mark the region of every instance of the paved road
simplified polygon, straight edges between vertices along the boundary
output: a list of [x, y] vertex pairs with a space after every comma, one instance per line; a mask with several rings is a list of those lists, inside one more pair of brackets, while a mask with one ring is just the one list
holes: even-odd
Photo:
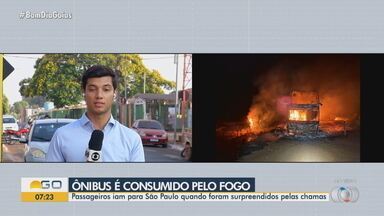
[[255, 149], [252, 153], [245, 155], [239, 158], [239, 161], [246, 162], [360, 162], [360, 133], [352, 133], [347, 136], [342, 136], [302, 141], [290, 139], [283, 139], [266, 143], [263, 147]]
[[171, 145], [167, 145], [169, 146], [167, 148], [163, 148], [155, 146], [144, 146], [144, 147], [146, 162], [185, 162], [185, 160], [180, 156], [181, 150], [177, 148], [175, 148]]
[[[144, 147], [146, 162], [186, 162], [180, 155], [181, 150], [178, 146], [170, 145], [169, 144], [167, 148], [158, 147], [154, 146], [146, 146]], [[2, 162], [24, 162], [24, 158], [25, 146], [24, 144], [3, 144], [3, 153]]]
[[2, 162], [24, 162], [24, 156], [25, 148], [25, 144], [4, 144], [3, 143]]

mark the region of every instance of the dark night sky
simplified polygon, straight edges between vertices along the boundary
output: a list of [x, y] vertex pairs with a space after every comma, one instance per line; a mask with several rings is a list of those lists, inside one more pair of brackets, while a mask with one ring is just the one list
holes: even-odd
[[240, 120], [246, 116], [252, 101], [253, 95], [257, 93], [258, 89], [254, 88], [253, 83], [254, 77], [260, 74], [271, 61], [270, 59], [261, 59], [260, 57], [241, 55], [234, 55], [225, 56], [221, 56], [215, 64], [217, 65], [219, 73], [218, 82], [215, 83], [215, 95], [217, 95], [216, 102], [217, 106], [221, 107], [218, 111], [216, 117], [219, 119], [234, 121]]
[[217, 120], [230, 121], [239, 121], [245, 118], [249, 110], [254, 95], [257, 94], [258, 90], [253, 83], [256, 78], [261, 75], [279, 59], [279, 56], [275, 55], [228, 55], [222, 54], [224, 55], [208, 55], [204, 56], [201, 63], [205, 65], [210, 65], [205, 69], [216, 75], [209, 76], [208, 79], [210, 80], [212, 92], [214, 94], [213, 98], [216, 108], [215, 112]]

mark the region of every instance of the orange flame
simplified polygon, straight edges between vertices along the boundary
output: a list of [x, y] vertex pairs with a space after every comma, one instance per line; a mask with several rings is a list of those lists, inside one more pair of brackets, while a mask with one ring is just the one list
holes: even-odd
[[348, 121], [348, 118], [340, 117], [335, 117], [335, 119], [333, 120], [338, 121]]
[[252, 128], [254, 127], [254, 125], [253, 121], [251, 117], [248, 117], [249, 127]]
[[248, 118], [249, 128], [252, 132], [256, 132], [260, 131], [260, 129], [259, 120], [255, 117], [251, 117], [250, 113], [249, 115], [248, 113]]
[[305, 110], [289, 110], [289, 120], [298, 121], [307, 121], [307, 117], [306, 112]]

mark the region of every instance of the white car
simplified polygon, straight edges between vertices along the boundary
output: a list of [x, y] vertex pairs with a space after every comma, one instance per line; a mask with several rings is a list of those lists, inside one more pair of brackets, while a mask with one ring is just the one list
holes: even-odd
[[27, 150], [25, 154], [25, 162], [45, 162], [46, 155], [48, 151], [50, 142], [56, 130], [61, 127], [76, 120], [74, 119], [39, 119], [34, 121], [31, 127], [28, 138], [29, 139], [22, 141], [27, 143]]
[[14, 116], [10, 115], [3, 115], [3, 133], [5, 130], [9, 130], [18, 131], [19, 129], [19, 125], [18, 127], [17, 121]]

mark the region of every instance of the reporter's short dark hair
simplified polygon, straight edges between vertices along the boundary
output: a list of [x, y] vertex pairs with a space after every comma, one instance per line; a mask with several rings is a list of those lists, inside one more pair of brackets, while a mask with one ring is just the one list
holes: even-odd
[[82, 78], [82, 89], [85, 90], [88, 78], [95, 78], [99, 77], [110, 76], [112, 79], [112, 83], [114, 90], [116, 90], [118, 81], [117, 80], [117, 74], [110, 68], [105, 66], [99, 65], [94, 65], [86, 70], [83, 75]]

